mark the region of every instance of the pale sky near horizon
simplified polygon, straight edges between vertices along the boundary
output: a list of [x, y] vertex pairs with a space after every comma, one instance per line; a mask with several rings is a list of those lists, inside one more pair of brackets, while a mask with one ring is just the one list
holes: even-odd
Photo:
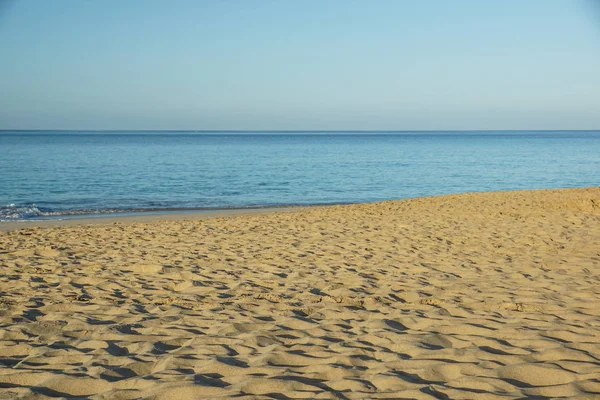
[[0, 1], [0, 129], [57, 129], [346, 130], [575, 129], [600, 129], [600, 0], [454, 0], [406, 0], [200, 1], [108, 0]]

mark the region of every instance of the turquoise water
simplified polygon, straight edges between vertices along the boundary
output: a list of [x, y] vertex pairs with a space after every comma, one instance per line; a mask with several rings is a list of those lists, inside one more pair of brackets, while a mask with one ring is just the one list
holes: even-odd
[[83, 214], [125, 212], [144, 210], [207, 209], [364, 202], [461, 192], [600, 186], [600, 131], [548, 132], [413, 132], [349, 133], [340, 132], [294, 133], [144, 132], [16, 132], [0, 131], [0, 220], [60, 218]]

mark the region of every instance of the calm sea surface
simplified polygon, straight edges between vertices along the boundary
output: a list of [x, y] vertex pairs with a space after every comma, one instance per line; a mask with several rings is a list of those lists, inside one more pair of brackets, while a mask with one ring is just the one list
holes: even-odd
[[234, 208], [244, 207], [364, 202], [460, 192], [600, 186], [600, 131], [548, 132], [478, 132], [300, 133], [252, 133], [134, 132], [0, 132], [0, 220], [58, 218], [77, 215], [148, 210]]

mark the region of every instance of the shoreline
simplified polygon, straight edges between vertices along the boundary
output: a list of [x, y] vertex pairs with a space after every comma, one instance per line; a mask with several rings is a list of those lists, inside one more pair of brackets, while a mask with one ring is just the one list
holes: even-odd
[[591, 190], [600, 188], [600, 185], [591, 187], [517, 190], [469, 192], [453, 193], [394, 199], [360, 203], [353, 203], [349, 202], [337, 203], [273, 206], [261, 206], [241, 208], [189, 209], [135, 211], [119, 213], [76, 216], [68, 216], [64, 219], [52, 219], [0, 221], [0, 232], [13, 231], [13, 230], [35, 228], [68, 227], [86, 225], [108, 225], [118, 223], [130, 224], [135, 223], [154, 223], [164, 221], [191, 221], [242, 216], [263, 215], [275, 213], [286, 213], [309, 209], [325, 207], [352, 206], [392, 203], [425, 199], [431, 199], [455, 196], [506, 194], [515, 193], [556, 192], [574, 190]]
[[270, 214], [271, 213], [291, 212], [305, 208], [314, 207], [326, 207], [332, 205], [309, 205], [307, 206], [262, 207], [237, 209], [197, 210], [175, 211], [142, 211], [138, 212], [122, 213], [128, 215], [119, 215], [119, 213], [110, 214], [99, 216], [88, 216], [60, 219], [5, 221], [0, 221], [0, 232], [39, 227], [39, 228], [54, 227], [90, 225], [106, 225], [118, 223], [149, 223], [165, 221], [175, 221], [188, 220], [192, 221], [216, 218]]

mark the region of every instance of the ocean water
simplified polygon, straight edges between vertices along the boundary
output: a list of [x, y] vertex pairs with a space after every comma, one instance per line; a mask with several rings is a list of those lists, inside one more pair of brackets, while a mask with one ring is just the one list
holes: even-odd
[[327, 132], [260, 132], [238, 133], [206, 132], [34, 132], [4, 131], [0, 134], [0, 220], [67, 218], [79, 215], [153, 210], [212, 209], [365, 202], [463, 192], [551, 188], [600, 186], [600, 131], [446, 132], [381, 132], [377, 133]]

